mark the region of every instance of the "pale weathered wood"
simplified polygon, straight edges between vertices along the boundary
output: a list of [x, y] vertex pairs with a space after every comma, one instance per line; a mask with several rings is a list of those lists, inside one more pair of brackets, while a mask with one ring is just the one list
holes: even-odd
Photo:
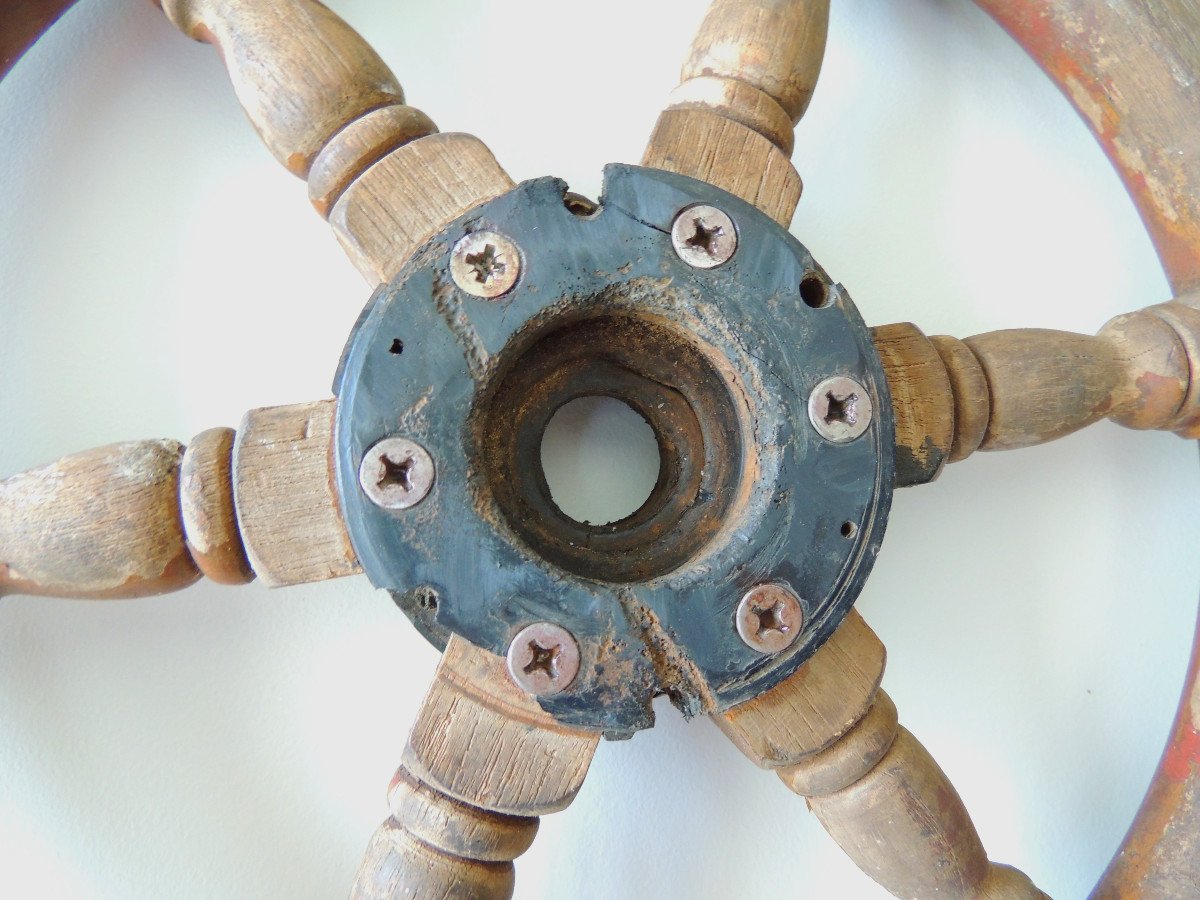
[[392, 900], [396, 898], [435, 898], [439, 900], [506, 900], [513, 895], [514, 868], [511, 862], [482, 862], [444, 853], [418, 839], [390, 818], [373, 834], [350, 893], [351, 900]]
[[219, 47], [239, 99], [269, 150], [291, 171], [308, 179], [311, 203], [330, 223], [356, 266], [373, 285], [390, 279], [417, 246], [447, 222], [514, 186], [484, 145], [466, 134], [438, 135], [436, 125], [422, 112], [406, 105], [400, 84], [367, 43], [339, 18], [315, 0], [161, 0], [168, 17], [185, 33]]
[[452, 636], [409, 738], [402, 765], [388, 790], [392, 818], [374, 835], [351, 892], [355, 898], [413, 897], [509, 897], [513, 886], [513, 860], [529, 847], [538, 829], [537, 816], [565, 808], [578, 792], [599, 740], [599, 734], [560, 725], [507, 677], [504, 661], [456, 636]]
[[403, 758], [406, 769], [424, 782], [465, 803], [508, 815], [537, 816], [566, 808], [581, 787], [599, 739], [599, 733], [563, 726], [541, 708], [533, 697], [518, 689], [509, 679], [503, 660], [453, 635], [411, 733]]
[[1186, 438], [1200, 438], [1200, 310], [1184, 298], [1114, 318], [1095, 336], [1042, 329], [1020, 329], [992, 332], [960, 340], [942, 335], [927, 339], [913, 324], [905, 323], [872, 329], [892, 395], [896, 420], [897, 485], [930, 481], [941, 469], [928, 464], [931, 460], [961, 461], [975, 451], [1017, 449], [1057, 439], [1106, 418], [1130, 428], [1170, 430]]
[[789, 159], [793, 144], [793, 128], [808, 106], [823, 61], [828, 23], [828, 0], [715, 0], [703, 21], [667, 109], [660, 116], [643, 157], [642, 164], [703, 180], [750, 202], [785, 226], [789, 225], [802, 190], [801, 181]]
[[802, 190], [801, 180], [787, 157], [766, 138], [739, 123], [705, 109], [668, 109], [661, 114], [642, 160], [643, 165], [684, 175], [707, 182], [751, 203], [785, 227], [789, 226]]
[[872, 328], [872, 339], [889, 385], [895, 422], [896, 446], [895, 454], [896, 486], [906, 486], [927, 483], [936, 479], [948, 460], [955, 435], [955, 417], [954, 398], [946, 366], [934, 345], [910, 322]]
[[236, 510], [247, 557], [259, 578], [269, 586], [298, 584], [355, 574], [360, 570], [341, 516], [333, 475], [333, 423], [336, 400], [258, 409], [248, 413], [241, 424], [233, 450], [233, 479]]
[[436, 133], [436, 125], [421, 111], [409, 106], [393, 105], [374, 110], [351, 122], [330, 141], [316, 158], [308, 176], [309, 197], [315, 209], [327, 219], [337, 200], [349, 185], [364, 171], [392, 151], [409, 142]]
[[[896, 726], [893, 717], [877, 722], [894, 733], [887, 752], [848, 786], [834, 792], [808, 795], [809, 806], [833, 838], [863, 871], [896, 896], [906, 898], [1010, 898], [1024, 900], [1041, 900], [1045, 897], [1024, 874], [1012, 868], [991, 863], [958, 793], [922, 745], [905, 728]], [[886, 740], [886, 733], [875, 742], [877, 746]], [[854, 761], [869, 762], [855, 753]]]
[[447, 223], [480, 204], [512, 189], [513, 183], [484, 144], [468, 134], [437, 134], [403, 145], [382, 158], [346, 188], [328, 216], [336, 234], [350, 258], [369, 281], [388, 281], [419, 246]]
[[949, 462], [955, 462], [964, 459], [978, 449], [985, 436], [991, 413], [990, 396], [984, 371], [974, 353], [959, 339], [947, 336], [934, 336], [929, 340], [938, 353], [946, 370], [952, 393], [953, 438], [949, 452]]
[[916, 898], [1006, 898], [1028, 900], [1044, 897], [1022, 873], [990, 863], [969, 817], [952, 785], [917, 741], [898, 724], [895, 706], [879, 685], [884, 664], [883, 645], [854, 612], [829, 641], [793, 675], [771, 691], [716, 718], [719, 726], [754, 763], [775, 770], [783, 782], [806, 798], [823, 825], [861, 869], [897, 896]]
[[188, 550], [202, 573], [211, 580], [224, 584], [242, 584], [253, 580], [254, 574], [246, 555], [238, 526], [233, 498], [232, 467], [232, 450], [236, 433], [230, 428], [214, 428], [194, 436], [184, 453], [180, 473], [180, 512]]
[[85, 598], [139, 597], [181, 589], [201, 576], [186, 547], [179, 509], [179, 469], [184, 447], [176, 441], [144, 441], [111, 445], [78, 453], [0, 482], [0, 595], [16, 593]]
[[825, 52], [829, 15], [829, 0], [713, 0], [693, 42], [691, 52], [682, 69], [681, 84], [672, 95], [671, 109], [697, 105], [710, 108], [763, 134], [789, 156], [793, 146], [793, 128], [807, 109], [818, 79]]
[[221, 54], [239, 101], [270, 152], [291, 171], [304, 178], [314, 158], [337, 132], [355, 119], [377, 108], [404, 103], [403, 90], [389, 69], [361, 37], [321, 3], [306, 0], [160, 0], [169, 20], [192, 38], [213, 44]]
[[790, 677], [766, 693], [714, 716], [715, 722], [744, 754], [761, 767], [774, 769], [794, 764], [803, 758], [823, 749], [852, 728], [868, 710], [882, 676], [886, 656], [882, 643], [857, 612], [851, 611], [846, 620], [820, 649]]
[[401, 767], [394, 777], [387, 795], [393, 819], [401, 824], [412, 834], [426, 843], [458, 856], [476, 860], [505, 862], [515, 859], [528, 849], [537, 833], [539, 821], [537, 817], [503, 815], [457, 801], [426, 784]]

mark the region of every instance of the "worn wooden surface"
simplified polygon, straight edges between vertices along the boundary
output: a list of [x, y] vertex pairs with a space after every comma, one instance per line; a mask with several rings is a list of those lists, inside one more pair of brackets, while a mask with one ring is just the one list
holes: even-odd
[[708, 9], [682, 70], [680, 82], [654, 129], [641, 163], [704, 180], [751, 202], [784, 226], [789, 225], [802, 190], [801, 179], [789, 160], [794, 140], [792, 128], [808, 107], [824, 57], [829, 8], [828, 0], [715, 0]]
[[513, 188], [513, 183], [484, 144], [468, 134], [437, 134], [399, 147], [378, 161], [347, 187], [330, 211], [329, 219], [337, 237], [357, 268], [372, 282], [388, 281], [419, 245], [446, 224], [468, 210]]
[[193, 583], [200, 574], [185, 545], [179, 510], [179, 469], [184, 447], [175, 441], [144, 441], [111, 445], [78, 453], [0, 482], [0, 595], [16, 593], [85, 598], [136, 597], [175, 590]]
[[242, 421], [233, 450], [233, 483], [237, 515], [247, 556], [258, 577], [269, 586], [298, 584], [354, 574], [360, 570], [342, 521], [332, 475], [334, 399], [317, 402], [252, 410]]
[[910, 322], [872, 328], [872, 338], [890, 388], [896, 431], [896, 485], [903, 486], [927, 483], [937, 478], [949, 458], [955, 435], [955, 407], [949, 374], [935, 346]]
[[882, 677], [886, 656], [882, 643], [857, 612], [851, 611], [846, 620], [813, 657], [785, 681], [753, 700], [740, 704], [714, 716], [714, 721], [744, 754], [761, 767], [773, 769], [793, 764], [808, 755], [820, 751], [851, 728], [866, 712]]
[[213, 44], [221, 54], [239, 101], [268, 149], [290, 171], [305, 178], [315, 157], [339, 131], [359, 117], [381, 107], [404, 103], [403, 89], [388, 68], [368, 44], [341, 19], [322, 5], [311, 0], [257, 0], [253, 4], [234, 0], [161, 0], [160, 4], [173, 24], [190, 37]]
[[180, 511], [188, 550], [200, 570], [208, 578], [222, 584], [239, 584], [251, 581], [254, 577], [242, 542], [233, 498], [232, 455], [235, 432], [228, 428], [214, 428], [201, 433], [192, 439], [183, 455], [180, 476]]
[[503, 660], [452, 636], [404, 751], [404, 761], [389, 790], [390, 817], [372, 838], [351, 895], [358, 898], [409, 896], [506, 898], [512, 895], [514, 874], [512, 860], [528, 849], [537, 831], [538, 816], [565, 808], [578, 792], [598, 743], [599, 733], [576, 730], [559, 724], [509, 680]]
[[[883, 709], [882, 715], [868, 715], [857, 729], [825, 752], [816, 764], [827, 771], [840, 768], [840, 778], [823, 783], [802, 765], [784, 781], [803, 790], [810, 807], [833, 838], [864, 872], [899, 898], [1016, 898], [1039, 900], [1045, 897], [1022, 872], [990, 862], [974, 826], [954, 787], [922, 745], [905, 728], [898, 726], [890, 699], [881, 691], [875, 709]], [[850, 781], [845, 786], [835, 787], [839, 781]]]
[[240, 101], [266, 146], [291, 172], [308, 179], [310, 199], [320, 214], [327, 217], [350, 258], [372, 285], [389, 280], [416, 247], [445, 223], [476, 205], [509, 189], [513, 184], [481, 141], [464, 134], [438, 135], [434, 122], [421, 111], [407, 105], [399, 82], [370, 46], [341, 19], [314, 0], [265, 0], [251, 4], [228, 0], [162, 0], [163, 9], [174, 24], [192, 37], [214, 44], [220, 51]]
[[1200, 438], [1200, 312], [1191, 296], [1114, 318], [1095, 336], [1042, 329], [1018, 329], [992, 332], [960, 340], [943, 336], [927, 338], [909, 322], [872, 329], [887, 374], [897, 420], [897, 484], [919, 484], [935, 479], [945, 461], [960, 461], [976, 450], [1014, 450], [1054, 440], [1106, 418], [1130, 428], [1170, 430], [1186, 438]]
[[855, 612], [828, 643], [790, 678], [762, 697], [736, 707], [717, 719], [718, 725], [754, 763], [775, 770], [785, 785], [805, 797], [825, 828], [861, 869], [896, 896], [918, 898], [1040, 898], [1044, 897], [1020, 871], [990, 863], [966, 810], [948, 779], [920, 744], [899, 724], [894, 703], [878, 686], [884, 666], [883, 646]]
[[710, 5], [682, 69], [680, 86], [671, 95], [671, 108], [705, 107], [753, 129], [770, 140], [787, 156], [793, 149], [793, 128], [809, 106], [823, 62], [828, 28], [829, 0], [716, 0]]

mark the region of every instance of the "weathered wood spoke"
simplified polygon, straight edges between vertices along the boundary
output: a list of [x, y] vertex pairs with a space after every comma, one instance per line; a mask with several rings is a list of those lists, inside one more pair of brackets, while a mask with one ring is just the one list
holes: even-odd
[[926, 337], [914, 324], [902, 323], [874, 328], [873, 334], [891, 389], [897, 429], [897, 483], [904, 486], [934, 481], [946, 463], [964, 459], [977, 450], [1017, 449], [1051, 441], [1106, 418], [1129, 428], [1168, 430], [1192, 440], [1200, 435], [1200, 297], [1186, 297], [1112, 319], [1094, 336], [1041, 329], [1023, 329], [992, 332], [961, 340], [944, 336]]
[[358, 900], [395, 897], [506, 898], [513, 894], [514, 859], [530, 847], [538, 826], [538, 816], [563, 809], [574, 799], [586, 775], [600, 735], [560, 725], [508, 679], [503, 660], [455, 636], [451, 638], [403, 753], [402, 764], [389, 789], [390, 818], [373, 834], [351, 894]]
[[643, 158], [643, 164], [704, 180], [752, 203], [785, 226], [789, 224], [802, 190], [801, 180], [789, 160], [794, 141], [793, 128], [809, 106], [824, 56], [829, 13], [829, 0], [715, 0], [705, 17], [667, 109], [660, 116]]
[[899, 898], [989, 898], [993, 900], [1034, 900], [1045, 897], [1021, 871], [990, 862], [957, 792], [926, 750], [898, 722], [895, 705], [879, 687], [885, 656], [881, 642], [856, 613], [852, 613], [828, 642], [797, 672], [769, 692], [720, 714], [716, 723], [754, 763], [775, 771], [789, 788], [804, 797], [830, 834], [864, 872]]
[[237, 95], [263, 142], [290, 171], [307, 179], [313, 206], [328, 219], [351, 260], [372, 284], [387, 281], [420, 243], [450, 219], [512, 187], [512, 182], [480, 140], [465, 134], [438, 134], [436, 126], [423, 112], [407, 105], [400, 84], [374, 51], [347, 24], [315, 0], [159, 0], [170, 21], [191, 37], [216, 45], [227, 67]]
[[245, 583], [258, 576], [269, 586], [322, 580], [359, 571], [339, 514], [330, 474], [334, 400], [307, 404], [256, 410], [247, 414], [238, 433], [225, 428], [202, 432], [187, 448], [175, 441], [145, 441], [115, 444], [79, 453], [0, 481], [0, 595], [19, 593], [81, 598], [125, 598], [180, 590], [203, 576], [228, 584]]

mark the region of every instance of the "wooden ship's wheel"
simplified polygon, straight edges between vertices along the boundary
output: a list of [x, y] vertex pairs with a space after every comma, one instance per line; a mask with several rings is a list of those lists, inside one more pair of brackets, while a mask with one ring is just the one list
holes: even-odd
[[[1200, 141], [1194, 130], [1200, 4], [1187, 0], [1162, 4], [980, 1], [1039, 61], [1089, 120], [1134, 195], [1170, 278], [1176, 299], [1113, 319], [1095, 336], [1031, 329], [952, 339], [903, 324], [866, 328], [846, 291], [787, 230], [802, 190], [790, 159], [793, 127], [807, 110], [824, 54], [827, 1], [715, 0], [638, 166], [611, 165], [595, 201], [550, 178], [515, 184], [479, 138], [436, 130], [357, 33], [311, 0], [163, 0], [167, 17], [185, 33], [219, 48], [244, 109], [276, 159], [307, 181], [310, 199], [374, 291], [337, 366], [333, 399], [251, 411], [237, 429], [210, 429], [183, 446], [169, 440], [108, 445], [11, 477], [0, 485], [0, 593], [89, 598], [140, 597], [184, 588], [197, 580], [289, 586], [364, 572], [444, 654], [389, 789], [390, 816], [370, 840], [353, 896], [508, 896], [541, 816], [566, 808], [580, 788], [601, 737], [623, 738], [652, 724], [651, 700], [665, 694], [686, 714], [712, 717], [738, 749], [801, 796], [858, 867], [898, 897], [1043, 897], [1025, 874], [989, 860], [958, 795], [883, 692], [884, 646], [852, 607], [880, 548], [894, 487], [927, 484], [977, 450], [1014, 449], [1050, 441], [1105, 418], [1129, 427], [1200, 436]], [[653, 427], [663, 463], [649, 500], [629, 517], [600, 527], [573, 520], [555, 506], [537, 460], [548, 419], [575, 397], [621, 398]], [[1194, 896], [1200, 881], [1200, 701], [1194, 663], [1160, 772], [1096, 896]]]

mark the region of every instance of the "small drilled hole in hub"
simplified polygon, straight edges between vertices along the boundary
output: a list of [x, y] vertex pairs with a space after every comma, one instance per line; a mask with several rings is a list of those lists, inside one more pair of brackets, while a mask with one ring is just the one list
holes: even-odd
[[846, 521], [841, 525], [840, 532], [843, 537], [849, 539], [855, 537], [858, 531], [858, 527], [854, 522]]
[[807, 306], [816, 309], [823, 308], [829, 304], [829, 293], [828, 288], [824, 281], [816, 274], [809, 274], [800, 282], [800, 296]]
[[541, 464], [554, 504], [571, 519], [584, 524], [610, 524], [626, 518], [638, 510], [650, 496], [659, 478], [661, 458], [656, 436], [647, 421], [627, 404], [614, 398], [595, 396], [576, 399], [561, 407], [550, 420], [542, 437]]

